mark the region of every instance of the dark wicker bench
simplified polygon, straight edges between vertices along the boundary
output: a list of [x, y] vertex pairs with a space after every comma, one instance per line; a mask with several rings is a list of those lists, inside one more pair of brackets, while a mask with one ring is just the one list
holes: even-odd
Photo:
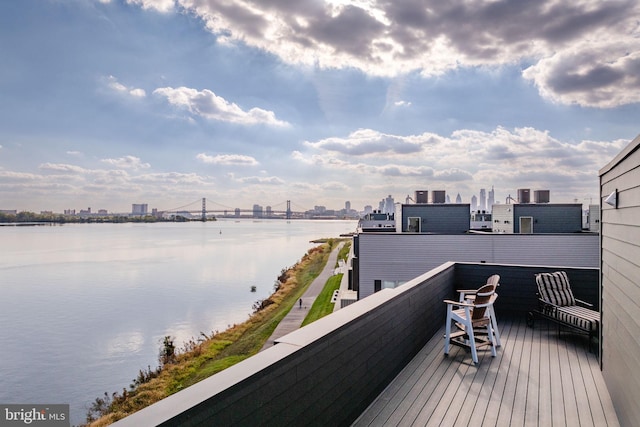
[[538, 289], [538, 309], [528, 313], [527, 324], [533, 328], [536, 316], [555, 322], [559, 325], [565, 326], [589, 335], [589, 347], [590, 351], [593, 337], [597, 337], [601, 319], [599, 311], [593, 310], [593, 305], [575, 298], [572, 292], [566, 272], [561, 271], [550, 273], [542, 273], [536, 274], [536, 282]]

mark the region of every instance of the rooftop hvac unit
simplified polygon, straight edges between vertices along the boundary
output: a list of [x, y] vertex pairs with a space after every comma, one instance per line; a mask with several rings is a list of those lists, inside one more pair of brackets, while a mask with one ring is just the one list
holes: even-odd
[[548, 190], [537, 190], [535, 191], [534, 192], [534, 203], [549, 203], [550, 201], [550, 191]]
[[446, 201], [446, 191], [442, 190], [435, 190], [437, 191], [432, 191], [432, 203], [445, 203]]
[[530, 189], [518, 189], [518, 203], [530, 203]]
[[428, 203], [428, 191], [426, 190], [416, 190], [415, 193], [415, 203]]

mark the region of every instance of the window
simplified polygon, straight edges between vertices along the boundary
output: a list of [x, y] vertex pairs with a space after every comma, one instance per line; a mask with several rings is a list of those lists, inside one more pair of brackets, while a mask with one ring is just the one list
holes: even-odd
[[393, 280], [385, 280], [383, 281], [382, 282], [382, 288], [384, 289], [388, 289], [386, 288], [392, 289], [397, 287], [405, 283], [405, 281]]

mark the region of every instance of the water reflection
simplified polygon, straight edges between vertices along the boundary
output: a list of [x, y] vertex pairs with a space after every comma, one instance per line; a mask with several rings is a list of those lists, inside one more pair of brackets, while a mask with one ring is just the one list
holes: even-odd
[[[60, 227], [0, 227], [3, 245], [0, 245], [0, 318], [0, 379], [0, 403], [71, 403], [72, 423], [80, 423], [89, 404], [106, 391], [113, 392], [128, 386], [139, 370], [157, 366], [161, 338], [171, 334], [178, 346], [203, 332], [208, 334], [247, 319], [253, 303], [270, 295], [275, 280], [282, 268], [293, 265], [312, 245], [310, 240], [354, 231], [354, 221], [220, 221], [215, 223], [159, 224], [115, 224], [67, 225]], [[254, 293], [249, 291], [254, 284], [258, 290]]]

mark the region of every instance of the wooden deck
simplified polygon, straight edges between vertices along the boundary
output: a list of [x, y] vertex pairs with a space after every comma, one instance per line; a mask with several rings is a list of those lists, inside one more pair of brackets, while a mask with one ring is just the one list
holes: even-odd
[[444, 327], [418, 354], [360, 417], [352, 426], [522, 426], [620, 426], [600, 370], [596, 355], [588, 352], [587, 337], [563, 330], [559, 337], [557, 325], [538, 320], [534, 328], [528, 328], [523, 320], [498, 320], [502, 342], [495, 358], [491, 358], [490, 349], [479, 350], [479, 364], [474, 366], [469, 352], [462, 348], [453, 346], [448, 357], [443, 356], [443, 341]]

